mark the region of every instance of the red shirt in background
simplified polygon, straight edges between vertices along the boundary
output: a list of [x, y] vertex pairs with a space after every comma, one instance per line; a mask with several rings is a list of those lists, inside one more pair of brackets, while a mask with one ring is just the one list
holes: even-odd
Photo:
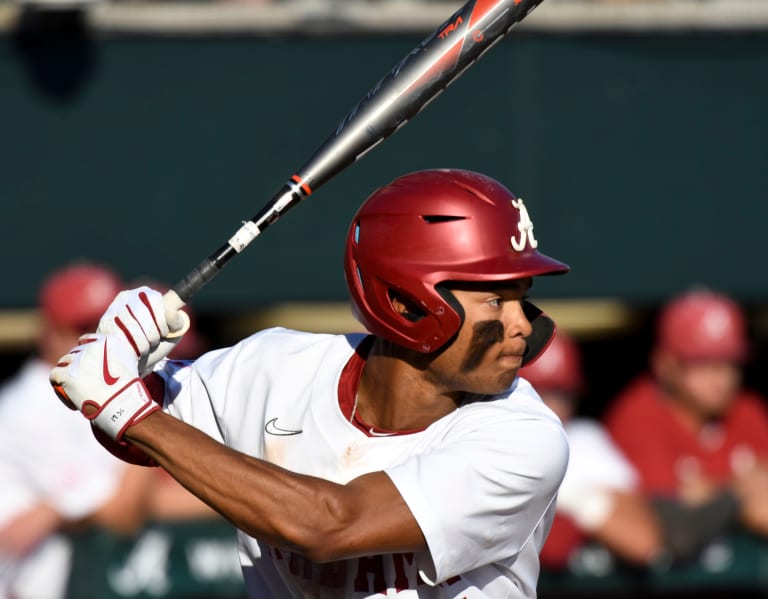
[[670, 407], [664, 398], [664, 393], [648, 374], [637, 379], [618, 395], [605, 415], [605, 424], [618, 445], [638, 470], [643, 488], [648, 494], [675, 496], [681, 483], [689, 475], [700, 475], [713, 481], [725, 483], [730, 480], [739, 462], [746, 463], [755, 459], [768, 459], [768, 407], [762, 397], [751, 391], [741, 391], [735, 399], [728, 414], [718, 422], [708, 425], [698, 434], [684, 426], [680, 418]]
[[566, 568], [573, 552], [584, 545], [588, 538], [569, 517], [556, 512], [552, 527], [540, 554], [540, 562], [543, 569], [557, 570]]

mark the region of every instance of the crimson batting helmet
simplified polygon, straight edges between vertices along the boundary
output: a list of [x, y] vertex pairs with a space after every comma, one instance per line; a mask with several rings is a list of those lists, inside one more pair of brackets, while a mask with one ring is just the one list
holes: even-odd
[[43, 282], [39, 295], [39, 306], [44, 317], [54, 325], [78, 329], [95, 328], [101, 316], [115, 297], [125, 287], [116, 273], [103, 266], [84, 262], [70, 265], [54, 272]]
[[748, 350], [748, 342], [745, 316], [742, 309], [735, 301], [721, 293], [702, 288], [691, 290], [675, 297], [662, 308], [657, 323], [657, 348], [668, 352], [684, 360], [701, 360], [720, 359], [740, 362], [747, 358]]
[[[459, 330], [463, 321], [463, 311], [454, 297], [443, 285], [448, 282], [498, 282], [548, 274], [561, 274], [570, 270], [567, 265], [538, 252], [531, 219], [523, 202], [498, 182], [482, 174], [461, 170], [442, 169], [415, 172], [398, 178], [373, 193], [358, 210], [348, 232], [345, 255], [345, 274], [355, 316], [370, 332], [409, 348], [425, 353], [436, 351], [448, 342]], [[535, 307], [526, 303], [526, 313], [534, 328], [524, 362], [530, 361], [547, 345], [555, 325]], [[418, 308], [418, 315], [399, 314], [391, 304], [395, 294]]]

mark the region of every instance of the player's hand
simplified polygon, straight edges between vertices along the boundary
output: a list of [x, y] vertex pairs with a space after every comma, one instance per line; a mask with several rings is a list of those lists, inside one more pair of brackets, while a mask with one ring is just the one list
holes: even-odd
[[732, 489], [740, 500], [742, 523], [749, 529], [759, 534], [766, 534], [768, 530], [768, 464], [752, 456], [752, 460], [750, 464], [741, 463], [737, 468], [732, 481]]
[[152, 399], [138, 373], [138, 360], [134, 349], [123, 335], [88, 334], [81, 337], [80, 344], [60, 359], [50, 376], [50, 380], [57, 395], [69, 409], [78, 410], [98, 428], [111, 438], [119, 441], [127, 428], [140, 421], [161, 408]]
[[693, 471], [681, 474], [682, 479], [678, 485], [678, 495], [682, 502], [689, 506], [699, 506], [711, 500], [720, 490], [720, 485], [702, 474], [697, 470], [691, 470]]
[[141, 376], [148, 374], [156, 363], [165, 358], [182, 338], [183, 331], [169, 339], [171, 330], [166, 317], [166, 310], [161, 293], [148, 287], [145, 286], [119, 293], [107, 309], [99, 323], [96, 333], [123, 335], [133, 349], [139, 361], [138, 369]]

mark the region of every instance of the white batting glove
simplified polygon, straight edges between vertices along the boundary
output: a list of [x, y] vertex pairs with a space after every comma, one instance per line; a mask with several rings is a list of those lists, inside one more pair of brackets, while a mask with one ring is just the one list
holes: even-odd
[[78, 410], [98, 428], [103, 431], [111, 438], [120, 441], [126, 429], [160, 409], [159, 405], [153, 401], [138, 373], [138, 360], [133, 349], [125, 337], [121, 335], [92, 334], [81, 337], [79, 345], [62, 357], [51, 373], [50, 380], [56, 393], [65, 405], [71, 409]]
[[166, 318], [166, 312], [162, 293], [145, 286], [136, 289], [120, 292], [109, 306], [99, 322], [97, 333], [123, 335], [133, 349], [139, 362], [138, 371], [141, 376], [148, 374], [156, 363], [163, 359], [172, 351], [183, 335], [168, 339], [170, 328]]

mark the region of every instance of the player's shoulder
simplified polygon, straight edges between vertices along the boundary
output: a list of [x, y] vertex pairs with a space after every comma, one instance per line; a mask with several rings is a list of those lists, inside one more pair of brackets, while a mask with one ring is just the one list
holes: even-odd
[[755, 390], [744, 388], [737, 393], [732, 404], [732, 412], [737, 415], [746, 420], [754, 418], [765, 420], [768, 416], [768, 399]]
[[473, 453], [476, 459], [494, 463], [500, 472], [518, 475], [521, 469], [557, 484], [562, 480], [570, 453], [568, 439], [560, 419], [546, 405], [528, 381], [518, 377], [509, 390], [501, 394], [490, 396], [463, 406], [455, 412], [455, 421], [445, 435], [444, 442], [454, 447], [460, 446]]
[[534, 416], [562, 427], [561, 422], [554, 412], [549, 408], [529, 381], [522, 377], [517, 377], [513, 385], [507, 391], [492, 398], [491, 404], [517, 418]]
[[561, 422], [554, 412], [546, 405], [532, 386], [526, 379], [518, 377], [510, 388], [501, 394], [485, 397], [462, 407], [457, 415], [464, 425], [470, 428], [474, 426], [482, 426], [485, 431], [494, 430], [502, 432], [506, 430], [516, 430], [537, 431], [541, 434], [564, 438], [565, 434]]
[[266, 347], [280, 354], [293, 354], [304, 351], [310, 352], [317, 351], [321, 352], [336, 349], [347, 351], [354, 349], [366, 335], [362, 333], [342, 334], [319, 333], [303, 331], [281, 327], [271, 327], [257, 332], [243, 339], [236, 347], [243, 349], [256, 349], [262, 352]]

